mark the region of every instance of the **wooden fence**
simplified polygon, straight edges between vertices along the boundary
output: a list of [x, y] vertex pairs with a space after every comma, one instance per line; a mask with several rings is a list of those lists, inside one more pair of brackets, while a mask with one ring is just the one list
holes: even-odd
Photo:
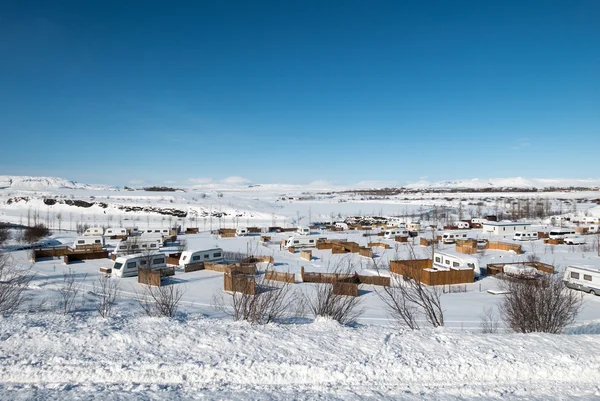
[[408, 237], [402, 236], [395, 236], [395, 242], [403, 243], [407, 243], [408, 241]]
[[224, 278], [224, 291], [234, 292], [251, 295], [255, 295], [255, 281], [254, 277], [233, 273], [225, 273]]
[[237, 273], [251, 275], [255, 275], [257, 271], [256, 264], [246, 264], [234, 263], [226, 264], [214, 262], [204, 262], [204, 269], [214, 271], [225, 273], [231, 273], [235, 272]]
[[554, 266], [547, 264], [539, 262], [510, 262], [506, 263], [496, 263], [488, 264], [486, 268], [487, 268], [487, 274], [492, 276], [504, 272], [504, 267], [508, 265], [520, 265], [524, 266], [533, 267], [539, 271], [545, 273], [550, 274], [554, 274]]
[[192, 272], [202, 270], [206, 269], [205, 268], [204, 262], [196, 262], [194, 263], [185, 264], [184, 267], [184, 273]]
[[79, 261], [95, 259], [99, 259], [108, 258], [108, 251], [104, 250], [105, 251], [87, 252], [75, 252], [69, 253], [63, 256], [63, 262], [67, 265], [74, 262]]
[[185, 234], [197, 234], [199, 232], [199, 228], [193, 228], [189, 227], [185, 229]]
[[381, 247], [387, 249], [391, 249], [391, 247], [389, 244], [380, 242], [372, 242], [367, 244], [367, 246], [371, 248], [376, 247]]
[[310, 250], [301, 250], [300, 252], [300, 256], [301, 258], [306, 260], [309, 261], [312, 259], [312, 251]]
[[357, 297], [358, 295], [358, 283], [340, 282], [333, 282], [333, 294], [338, 295], [350, 296]]
[[241, 260], [241, 263], [268, 263], [273, 264], [275, 259], [271, 256], [250, 256], [252, 257], [248, 257]]
[[291, 273], [278, 272], [273, 270], [265, 270], [265, 279], [268, 280], [284, 282], [294, 284], [295, 282], [295, 274]]
[[456, 252], [458, 252], [466, 254], [476, 254], [478, 251], [477, 241], [475, 240], [457, 240], [456, 243]]
[[390, 270], [391, 272], [415, 279], [426, 285], [445, 285], [471, 283], [474, 281], [474, 269], [458, 269], [452, 268], [441, 270], [432, 269], [433, 264], [431, 259], [419, 259], [417, 260], [404, 260], [390, 261]]
[[374, 285], [383, 286], [390, 286], [390, 277], [384, 276], [372, 276], [358, 275], [358, 279], [361, 285], [362, 284]]
[[143, 284], [161, 287], [161, 270], [142, 268], [138, 268], [138, 283]]
[[373, 252], [371, 248], [365, 247], [361, 247], [359, 250], [359, 255], [362, 256], [370, 258], [374, 257], [373, 256]]
[[304, 267], [301, 267], [301, 276], [303, 282], [324, 283], [331, 283], [343, 281], [348, 282], [348, 281], [352, 282], [354, 281], [358, 282], [358, 278], [356, 274], [325, 273], [309, 272], [305, 271]]
[[420, 237], [420, 245], [423, 246], [427, 247], [432, 245], [435, 242], [432, 240], [427, 240], [426, 238]]
[[521, 245], [509, 243], [493, 241], [489, 241], [487, 245], [486, 249], [492, 249], [506, 251], [513, 251], [517, 253], [517, 254], [521, 254], [523, 253]]

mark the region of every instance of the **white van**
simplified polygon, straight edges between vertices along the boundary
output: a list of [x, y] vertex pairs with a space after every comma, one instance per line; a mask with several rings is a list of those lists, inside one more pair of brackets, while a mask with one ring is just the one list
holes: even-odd
[[310, 228], [305, 226], [298, 226], [296, 233], [300, 235], [310, 235]]
[[166, 268], [166, 255], [159, 253], [156, 253], [148, 255], [135, 254], [116, 258], [113, 266], [111, 275], [118, 277], [132, 277], [138, 275], [138, 268], [148, 268], [155, 269]]
[[91, 227], [87, 229], [86, 229], [84, 233], [82, 234], [85, 236], [102, 236], [104, 233], [104, 229], [101, 227]]
[[285, 244], [285, 248], [293, 247], [295, 248], [316, 247], [317, 238], [308, 236], [293, 236], [289, 237]]
[[238, 227], [236, 230], [236, 236], [246, 236], [248, 235], [248, 231], [246, 227]]
[[538, 232], [522, 231], [518, 231], [514, 233], [513, 240], [518, 241], [538, 240]]
[[395, 239], [396, 236], [407, 237], [409, 236], [408, 230], [400, 228], [396, 228], [394, 229], [386, 229], [384, 232], [384, 238], [387, 239]]
[[549, 238], [552, 239], [563, 239], [568, 235], [574, 235], [576, 234], [575, 230], [567, 228], [555, 228], [550, 230], [549, 234]]
[[571, 245], [580, 245], [585, 244], [585, 237], [577, 235], [566, 235], [563, 240], [564, 244]]
[[182, 269], [186, 264], [209, 261], [210, 262], [223, 261], [223, 250], [220, 248], [212, 248], [214, 249], [191, 251], [186, 251], [182, 252], [179, 261], [179, 265]]
[[103, 236], [105, 237], [122, 236], [126, 236], [128, 235], [127, 230], [126, 228], [108, 228], [105, 232]]
[[434, 258], [433, 263], [434, 268], [445, 270], [452, 268], [460, 269], [461, 268], [470, 268], [474, 270], [474, 276], [479, 278], [480, 274], [480, 267], [479, 260], [473, 256], [465, 255], [460, 255], [447, 252], [437, 252], [437, 250], [434, 254]]
[[73, 248], [76, 249], [81, 249], [93, 247], [95, 246], [102, 247], [104, 246], [104, 237], [100, 236], [82, 236], [84, 237], [79, 237], [74, 241]]
[[600, 295], [600, 268], [595, 266], [577, 265], [571, 265], [566, 268], [563, 280], [566, 286], [570, 288], [586, 292], [588, 292], [593, 295]]
[[470, 224], [468, 222], [462, 221], [455, 221], [453, 225], [458, 228], [461, 229], [468, 229], [470, 228]]
[[448, 244], [455, 243], [457, 239], [458, 240], [466, 240], [468, 239], [468, 235], [466, 231], [444, 231], [446, 232], [442, 232], [442, 242], [446, 244]]
[[161, 236], [155, 237], [145, 237], [142, 236], [138, 237], [130, 237], [125, 240], [121, 240], [116, 244], [115, 249], [115, 253], [118, 255], [133, 254], [148, 250], [157, 250], [163, 246], [163, 240]]

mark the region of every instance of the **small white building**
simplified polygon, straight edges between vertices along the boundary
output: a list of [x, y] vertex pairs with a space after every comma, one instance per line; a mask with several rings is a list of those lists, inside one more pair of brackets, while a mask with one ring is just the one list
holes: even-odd
[[491, 221], [487, 221], [482, 224], [483, 231], [494, 235], [501, 236], [507, 236], [513, 237], [516, 232], [521, 231], [527, 231], [530, 226], [529, 223], [506, 221], [501, 221], [497, 222]]

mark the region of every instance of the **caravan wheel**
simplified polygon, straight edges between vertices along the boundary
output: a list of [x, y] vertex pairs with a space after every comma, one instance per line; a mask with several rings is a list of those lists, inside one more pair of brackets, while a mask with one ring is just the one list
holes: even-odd
[[596, 294], [595, 290], [591, 290], [590, 289], [589, 294], [593, 295], [597, 295]]

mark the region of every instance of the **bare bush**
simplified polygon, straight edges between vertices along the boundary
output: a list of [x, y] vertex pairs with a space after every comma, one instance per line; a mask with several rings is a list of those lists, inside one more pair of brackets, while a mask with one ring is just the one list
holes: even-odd
[[120, 295], [121, 290], [120, 287], [120, 283], [118, 280], [105, 275], [100, 275], [93, 285], [93, 290], [96, 296], [96, 309], [102, 318], [108, 318], [112, 312], [113, 307]]
[[27, 243], [32, 244], [49, 235], [50, 233], [49, 229], [41, 223], [31, 227], [27, 227], [23, 235], [23, 241]]
[[76, 278], [75, 272], [71, 269], [63, 273], [63, 281], [61, 285], [58, 290], [60, 296], [59, 300], [58, 305], [59, 310], [65, 315], [70, 314], [74, 310], [76, 301], [78, 296], [81, 289], [81, 286], [87, 275], [85, 275], [79, 283], [77, 283]]
[[185, 289], [176, 285], [171, 284], [164, 286], [156, 287], [154, 286], [144, 285], [141, 294], [137, 294], [136, 298], [140, 306], [146, 315], [153, 317], [168, 317], [170, 318], [175, 316], [180, 305], [182, 297], [185, 293]]
[[507, 279], [503, 285], [508, 292], [505, 296], [500, 306], [500, 313], [507, 326], [516, 332], [525, 333], [535, 332], [560, 333], [565, 327], [573, 322], [580, 311], [582, 306], [582, 295], [567, 288], [560, 278], [547, 277], [536, 280]]
[[356, 321], [364, 311], [360, 308], [361, 300], [359, 297], [335, 294], [333, 290], [333, 285], [328, 283], [318, 283], [312, 296], [306, 295], [306, 305], [309, 311], [316, 317], [327, 317], [337, 321], [342, 324], [348, 324]]
[[480, 326], [482, 333], [487, 334], [497, 334], [499, 327], [499, 321], [495, 314], [494, 310], [490, 307], [491, 308], [485, 308], [481, 316]]
[[291, 283], [274, 281], [266, 279], [264, 275], [254, 276], [254, 294], [249, 293], [248, 289], [235, 285], [232, 292], [219, 292], [214, 297], [214, 303], [216, 308], [232, 316], [236, 321], [240, 320], [244, 320], [254, 324], [266, 324], [278, 321], [290, 313], [296, 302], [296, 297], [293, 296], [293, 288]]
[[26, 295], [27, 288], [33, 277], [30, 267], [19, 267], [8, 255], [0, 253], [0, 314], [10, 314], [18, 310], [21, 306], [27, 300]]
[[0, 246], [10, 239], [10, 232], [8, 226], [3, 223], [0, 223]]

